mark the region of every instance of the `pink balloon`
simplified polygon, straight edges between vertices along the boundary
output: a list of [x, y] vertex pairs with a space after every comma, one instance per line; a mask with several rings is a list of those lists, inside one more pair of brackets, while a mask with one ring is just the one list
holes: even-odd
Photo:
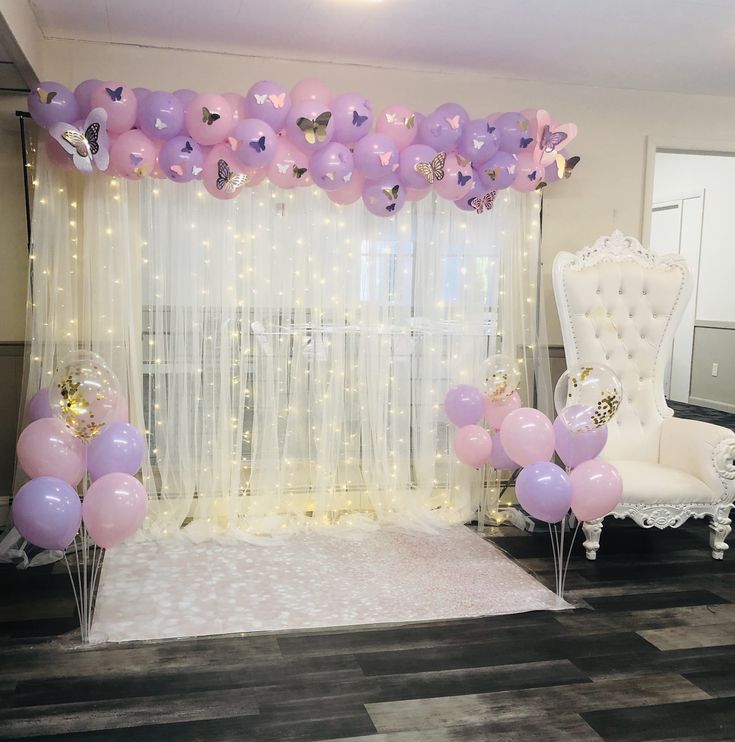
[[455, 151], [447, 154], [444, 166], [444, 177], [440, 180], [434, 180], [434, 190], [439, 196], [448, 200], [455, 201], [460, 199], [471, 191], [474, 185], [473, 177], [474, 173], [469, 162], [463, 165], [462, 162], [466, 162], [459, 157]]
[[122, 394], [117, 397], [112, 415], [109, 422], [122, 422], [126, 423], [129, 422], [128, 407], [128, 401]]
[[327, 192], [327, 196], [333, 203], [344, 206], [354, 203], [361, 198], [365, 180], [363, 176], [357, 171], [353, 171], [351, 176], [347, 183], [340, 187], [339, 189]]
[[124, 473], [110, 473], [99, 478], [90, 487], [82, 502], [82, 519], [93, 541], [102, 548], [110, 548], [120, 543], [135, 533], [143, 523], [147, 510], [147, 493], [142, 484], [132, 476]]
[[291, 106], [291, 99], [285, 88], [279, 84], [271, 81], [260, 81], [251, 86], [245, 97], [246, 112], [248, 117], [265, 121], [277, 132], [281, 130], [285, 124], [286, 118]]
[[155, 159], [153, 167], [150, 173], [150, 177], [161, 180], [167, 178], [161, 167], [159, 158], [164, 142], [160, 140], [155, 140], [153, 141], [155, 152]]
[[458, 458], [463, 464], [478, 469], [490, 460], [492, 449], [492, 439], [488, 431], [479, 425], [468, 425], [456, 430], [454, 442], [454, 449]]
[[46, 153], [50, 161], [57, 167], [67, 170], [74, 170], [72, 156], [64, 150], [62, 146], [46, 132], [42, 136], [42, 140], [45, 145]]
[[418, 129], [414, 112], [404, 106], [398, 104], [389, 106], [381, 111], [376, 120], [376, 131], [389, 137], [394, 141], [398, 148], [402, 149], [412, 144], [416, 138]]
[[307, 101], [331, 101], [334, 96], [328, 86], [319, 80], [313, 79], [305, 79], [298, 82], [291, 90], [290, 95], [292, 105]]
[[485, 420], [494, 430], [500, 430], [504, 419], [512, 412], [520, 408], [522, 403], [520, 397], [517, 392], [513, 392], [509, 397], [502, 399], [494, 399], [486, 398], [485, 405]]
[[503, 446], [509, 457], [521, 466], [526, 466], [535, 462], [549, 461], [554, 453], [554, 435], [552, 423], [544, 414], [535, 409], [522, 407], [508, 414], [501, 425], [500, 434]]
[[118, 82], [107, 82], [102, 84], [93, 91], [90, 98], [90, 105], [92, 109], [99, 107], [103, 108], [107, 113], [107, 131], [114, 134], [120, 134], [129, 130], [134, 126], [136, 119], [138, 102], [132, 89]]
[[304, 168], [308, 168], [307, 155], [292, 145], [288, 139], [282, 138], [276, 142], [275, 154], [267, 169], [268, 178], [273, 184], [282, 188], [295, 188], [306, 173], [299, 174]]
[[222, 97], [227, 101], [230, 106], [233, 120], [233, 125], [236, 125], [240, 121], [247, 117], [245, 100], [243, 96], [239, 94], [231, 92], [222, 94]]
[[195, 97], [187, 106], [185, 112], [185, 126], [192, 138], [198, 143], [204, 145], [212, 145], [223, 142], [231, 132], [234, 125], [234, 121], [231, 106], [223, 96], [215, 94], [203, 94]]
[[43, 418], [33, 422], [22, 431], [17, 443], [17, 453], [20, 466], [29, 477], [34, 478], [46, 476], [58, 478], [73, 486], [77, 485], [85, 474], [86, 460], [84, 445], [65, 426], [61, 421], [54, 418]]
[[204, 163], [202, 175], [202, 181], [207, 191], [216, 198], [223, 200], [229, 200], [235, 198], [240, 192], [250, 177], [238, 160], [229, 145], [219, 144], [212, 148]]
[[611, 512], [621, 502], [623, 490], [623, 482], [619, 472], [612, 464], [603, 460], [596, 459], [581, 463], [570, 473], [571, 489], [571, 504], [572, 510], [579, 521], [588, 521], [603, 517]]
[[405, 193], [406, 197], [406, 201], [415, 202], [421, 200], [431, 193], [431, 186], [423, 189], [406, 188]]
[[514, 190], [521, 192], [529, 192], [534, 191], [541, 180], [543, 176], [545, 168], [537, 163], [531, 156], [525, 155], [519, 155], [515, 175], [515, 179], [511, 186]]
[[120, 135], [111, 147], [110, 156], [110, 161], [116, 173], [127, 178], [136, 179], [150, 175], [155, 166], [157, 153], [153, 142], [139, 130], [129, 130]]

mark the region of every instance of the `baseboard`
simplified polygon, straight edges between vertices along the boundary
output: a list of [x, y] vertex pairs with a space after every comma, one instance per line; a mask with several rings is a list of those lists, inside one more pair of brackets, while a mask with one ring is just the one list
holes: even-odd
[[689, 397], [689, 404], [705, 407], [728, 413], [735, 413], [735, 404], [723, 403], [723, 402], [695, 397]]

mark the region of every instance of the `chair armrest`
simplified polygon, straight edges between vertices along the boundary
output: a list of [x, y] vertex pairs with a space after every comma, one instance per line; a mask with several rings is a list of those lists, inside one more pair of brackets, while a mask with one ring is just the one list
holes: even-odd
[[726, 428], [708, 423], [672, 417], [663, 420], [660, 444], [659, 459], [660, 464], [692, 474], [718, 493], [718, 502], [732, 502], [735, 497], [735, 433]]

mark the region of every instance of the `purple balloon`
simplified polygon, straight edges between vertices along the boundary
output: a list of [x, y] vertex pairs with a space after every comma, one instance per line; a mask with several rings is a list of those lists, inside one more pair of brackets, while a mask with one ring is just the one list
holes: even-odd
[[65, 86], [59, 83], [49, 81], [39, 83], [27, 96], [28, 109], [34, 121], [39, 125], [45, 128], [60, 122], [71, 123], [79, 119], [81, 115], [78, 103], [73, 93]]
[[247, 117], [259, 119], [269, 124], [275, 132], [279, 132], [284, 128], [291, 106], [291, 99], [287, 89], [275, 82], [265, 80], [255, 83], [248, 91], [245, 96], [245, 109]]
[[352, 153], [345, 145], [336, 142], [332, 142], [312, 155], [309, 162], [309, 172], [315, 185], [325, 190], [336, 190], [348, 183], [352, 175], [354, 164]]
[[[461, 118], [455, 118], [460, 115], [449, 116], [437, 110], [422, 120], [419, 128], [418, 141], [439, 151], [451, 152], [456, 146], [462, 133], [461, 124]], [[458, 124], [455, 129], [454, 123]]]
[[74, 93], [79, 109], [79, 114], [83, 119], [88, 115], [91, 109], [91, 96], [95, 89], [102, 85], [103, 81], [96, 79], [90, 79], [82, 82], [75, 88]]
[[475, 167], [476, 171], [482, 184], [486, 189], [495, 190], [500, 190], [508, 187], [515, 181], [518, 161], [515, 156], [500, 150], [487, 161]]
[[72, 543], [81, 523], [82, 508], [80, 499], [73, 487], [61, 480], [53, 477], [42, 476], [31, 480], [21, 487], [13, 500], [12, 509], [13, 523], [23, 537], [32, 544], [43, 549], [64, 550]]
[[49, 402], [48, 389], [43, 387], [34, 395], [28, 404], [27, 411], [27, 419], [29, 424], [39, 419], [53, 417]]
[[184, 108], [180, 100], [173, 94], [161, 91], [154, 91], [145, 96], [142, 101], [138, 98], [139, 102], [137, 116], [137, 125], [149, 138], [156, 139], [169, 140], [175, 137], [181, 132], [184, 121]]
[[424, 144], [412, 144], [401, 151], [399, 157], [399, 165], [398, 174], [402, 181], [409, 187], [417, 189], [423, 189], [429, 187], [430, 185], [422, 174], [416, 171], [415, 167], [419, 162], [430, 163], [437, 154], [436, 150], [429, 146]]
[[[593, 459], [599, 455], [607, 442], [608, 430], [606, 425], [590, 430], [582, 430], [578, 432], [574, 432], [566, 425], [561, 417], [557, 417], [554, 421], [555, 443], [556, 452], [567, 467], [573, 468], [588, 460]], [[586, 413], [586, 408], [581, 405], [575, 405], [566, 410], [572, 410], [578, 407], [581, 412]]]
[[470, 120], [467, 111], [459, 104], [452, 102], [447, 102], [437, 107], [435, 112], [440, 114], [447, 118], [458, 116], [459, 118], [460, 127], [464, 127]]
[[556, 523], [562, 520], [569, 510], [571, 503], [571, 485], [568, 475], [558, 466], [550, 462], [536, 462], [525, 467], [517, 477], [515, 487], [516, 496], [521, 507], [531, 516], [548, 523]]
[[498, 470], [514, 470], [518, 468], [518, 464], [511, 459], [506, 453], [502, 443], [500, 435], [496, 433], [493, 437], [493, 447], [489, 463], [490, 463], [492, 467]]
[[373, 180], [394, 176], [393, 167], [399, 163], [397, 146], [389, 136], [377, 133], [371, 133], [357, 142], [353, 150], [354, 166], [367, 178]]
[[464, 127], [458, 146], [459, 154], [475, 163], [485, 162], [499, 150], [499, 138], [496, 127], [483, 118], [468, 122]]
[[499, 137], [500, 148], [508, 153], [515, 154], [522, 150], [530, 148], [533, 143], [532, 139], [529, 134], [529, 120], [520, 113], [513, 112], [503, 114], [496, 119], [494, 123]]
[[145, 87], [134, 87], [133, 90], [139, 106], [146, 97], [151, 94], [151, 90]]
[[390, 217], [398, 213], [404, 205], [406, 197], [406, 187], [395, 177], [388, 176], [376, 181], [366, 181], [363, 187], [362, 199], [367, 209], [376, 216], [383, 217]]
[[271, 162], [275, 154], [278, 137], [272, 127], [263, 120], [252, 118], [246, 118], [239, 122], [232, 131], [230, 138], [236, 140], [235, 157], [243, 167], [254, 168], [267, 167]]
[[485, 398], [482, 392], [474, 386], [463, 384], [459, 384], [449, 389], [445, 397], [444, 405], [447, 416], [451, 422], [459, 427], [475, 424], [483, 417], [485, 410]]
[[113, 422], [99, 435], [90, 442], [87, 448], [87, 469], [92, 480], [96, 480], [107, 474], [114, 473], [136, 474], [141, 466], [145, 452], [145, 443], [142, 435], [132, 424], [121, 422]]
[[158, 156], [159, 168], [166, 177], [176, 182], [187, 182], [201, 176], [205, 159], [205, 154], [202, 147], [189, 137], [185, 136], [177, 136], [163, 144]]
[[476, 209], [471, 202], [476, 198], [480, 198], [490, 191], [491, 189], [486, 188], [480, 181], [477, 171], [473, 169], [472, 173], [474, 180], [472, 189], [461, 198], [455, 201], [454, 202], [457, 207], [465, 211], [476, 211]]
[[173, 95], [180, 101], [184, 110], [185, 110], [191, 101], [198, 95], [195, 91], [188, 89], [181, 89], [174, 91]]
[[330, 105], [334, 127], [333, 141], [346, 145], [350, 145], [362, 138], [370, 132], [373, 120], [373, 112], [370, 102], [362, 95], [355, 93], [346, 93], [335, 98]]

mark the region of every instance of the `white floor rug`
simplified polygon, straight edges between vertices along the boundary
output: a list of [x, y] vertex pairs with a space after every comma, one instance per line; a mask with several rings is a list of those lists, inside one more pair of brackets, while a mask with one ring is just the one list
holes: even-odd
[[294, 536], [277, 545], [261, 546], [244, 543], [228, 546], [212, 542], [197, 544], [168, 542], [127, 544], [106, 553], [92, 631], [92, 641], [123, 641], [234, 633], [420, 621], [502, 614], [569, 607], [496, 548], [462, 525], [434, 535], [388, 529], [377, 530], [356, 541], [311, 532]]

